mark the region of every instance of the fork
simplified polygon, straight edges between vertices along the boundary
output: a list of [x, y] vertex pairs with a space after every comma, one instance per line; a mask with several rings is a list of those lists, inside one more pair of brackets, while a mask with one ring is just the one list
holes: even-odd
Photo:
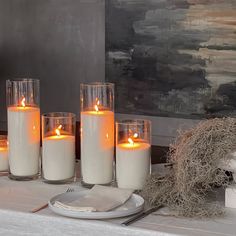
[[[48, 203], [45, 204], [39, 207], [35, 208], [29, 212], [34, 213], [35, 213], [39, 211], [48, 207]], [[74, 189], [73, 188], [69, 188], [65, 191], [68, 192], [74, 192]]]

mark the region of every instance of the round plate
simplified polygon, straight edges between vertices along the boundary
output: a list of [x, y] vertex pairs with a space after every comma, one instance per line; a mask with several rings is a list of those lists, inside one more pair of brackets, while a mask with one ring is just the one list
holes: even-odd
[[130, 198], [128, 199], [126, 203], [110, 211], [104, 212], [82, 212], [74, 210], [67, 210], [54, 206], [55, 201], [59, 201], [65, 204], [73, 201], [78, 199], [86, 194], [90, 190], [85, 190], [87, 191], [73, 192], [69, 192], [60, 194], [52, 198], [48, 203], [50, 209], [54, 212], [60, 215], [74, 218], [87, 219], [103, 219], [116, 218], [128, 216], [139, 212], [143, 210], [144, 204], [144, 199], [140, 196], [136, 194], [132, 194]]

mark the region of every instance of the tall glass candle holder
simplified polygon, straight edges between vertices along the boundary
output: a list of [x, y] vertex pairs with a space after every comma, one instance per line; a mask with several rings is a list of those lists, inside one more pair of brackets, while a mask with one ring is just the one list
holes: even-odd
[[7, 136], [5, 135], [0, 135], [0, 176], [3, 173], [7, 173], [9, 168], [8, 153], [8, 145]]
[[113, 179], [113, 167], [114, 145], [114, 84], [108, 83], [93, 83], [89, 84], [81, 84], [80, 92], [81, 100], [81, 164], [82, 184], [85, 186], [90, 187], [95, 184], [108, 185], [112, 183]]
[[143, 188], [146, 179], [150, 173], [151, 167], [151, 122], [147, 120], [125, 120], [116, 123], [116, 176], [117, 184], [119, 188], [126, 188], [130, 189], [139, 190]]
[[7, 80], [6, 83], [7, 105], [8, 123], [8, 131], [9, 153], [9, 178], [17, 180], [29, 180], [37, 178], [39, 174], [40, 141], [40, 126], [39, 89], [40, 80], [30, 79], [22, 79], [20, 80]]
[[57, 184], [70, 182], [74, 180], [75, 172], [75, 136], [76, 118], [75, 114], [71, 113], [63, 112], [55, 112], [42, 115], [42, 172], [44, 181], [48, 183], [53, 183]]

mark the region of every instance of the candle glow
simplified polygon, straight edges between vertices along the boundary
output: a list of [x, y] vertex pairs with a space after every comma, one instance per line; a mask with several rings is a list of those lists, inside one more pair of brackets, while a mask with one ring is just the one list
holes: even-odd
[[130, 145], [134, 145], [134, 141], [130, 138], [128, 138], [128, 141]]
[[96, 98], [96, 105], [94, 107], [96, 112], [99, 112], [99, 107], [98, 106], [100, 105], [100, 101]]
[[21, 106], [23, 107], [27, 106], [25, 104], [25, 100], [26, 100], [24, 96], [21, 101]]
[[[134, 146], [135, 143], [133, 139], [132, 138], [128, 138], [128, 144], [127, 142], [128, 146]], [[136, 133], [134, 133], [133, 137], [135, 140], [138, 136], [138, 134]]]
[[96, 112], [100, 111], [99, 110], [98, 106], [96, 104], [94, 107]]
[[55, 129], [55, 132], [57, 136], [60, 136], [60, 134], [61, 136], [60, 131], [62, 127], [62, 125], [59, 125], [57, 129]]

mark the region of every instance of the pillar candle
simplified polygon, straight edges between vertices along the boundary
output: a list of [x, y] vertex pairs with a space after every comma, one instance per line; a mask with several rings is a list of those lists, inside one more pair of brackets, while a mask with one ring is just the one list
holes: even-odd
[[143, 188], [145, 181], [147, 177], [150, 172], [150, 155], [151, 151], [150, 144], [146, 143], [138, 142], [133, 143], [121, 143], [117, 145], [116, 150], [116, 174], [118, 186], [120, 188], [126, 188], [138, 190]]
[[81, 167], [83, 179], [84, 182], [90, 184], [107, 184], [111, 182], [113, 178], [113, 166], [114, 144], [114, 112], [105, 110], [98, 111], [87, 111], [81, 112], [81, 125], [82, 129], [81, 140]]
[[26, 107], [28, 106], [20, 107], [8, 107], [8, 130], [9, 152], [9, 156], [10, 172], [15, 176], [32, 176], [37, 174], [39, 170], [39, 161], [40, 139], [40, 109], [35, 107]]
[[43, 173], [44, 179], [53, 181], [70, 179], [74, 176], [75, 168], [75, 137], [71, 135], [53, 135], [55, 136], [51, 136], [43, 138], [42, 159]]

